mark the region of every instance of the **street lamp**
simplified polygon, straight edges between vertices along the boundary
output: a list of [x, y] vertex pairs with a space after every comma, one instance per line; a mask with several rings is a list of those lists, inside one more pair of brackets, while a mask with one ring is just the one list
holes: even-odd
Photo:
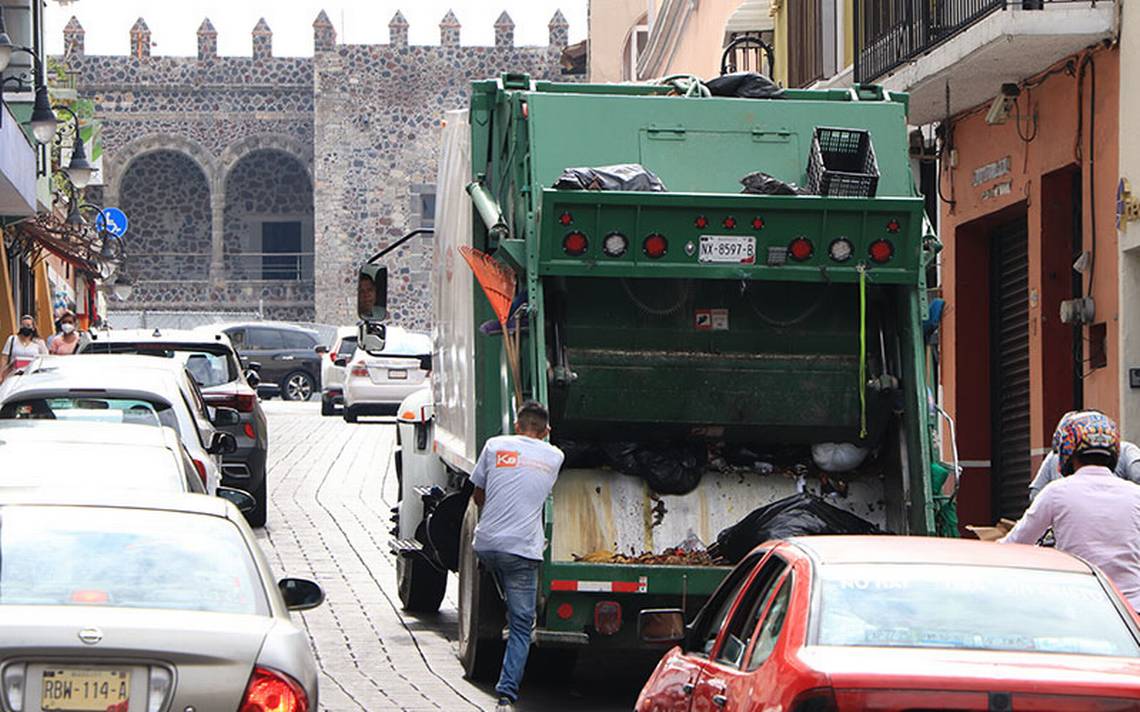
[[34, 104], [29, 123], [35, 140], [42, 145], [50, 143], [56, 132], [58, 120], [51, 108], [47, 85], [41, 83], [36, 87]]
[[[73, 120], [74, 143], [69, 163], [65, 171], [71, 183], [77, 188], [81, 189], [86, 187], [90, 182], [94, 169], [88, 161], [83, 140], [80, 133], [79, 117], [69, 106], [57, 105], [53, 109], [65, 111], [70, 114]], [[33, 124], [33, 133], [36, 128]]]
[[116, 280], [112, 288], [113, 293], [116, 299], [120, 301], [124, 301], [128, 300], [133, 292], [133, 280], [128, 276], [124, 274], [120, 274]]

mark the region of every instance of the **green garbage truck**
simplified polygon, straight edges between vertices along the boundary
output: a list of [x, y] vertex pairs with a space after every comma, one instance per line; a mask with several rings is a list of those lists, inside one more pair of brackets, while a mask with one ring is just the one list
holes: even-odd
[[[935, 534], [935, 495], [931, 487], [932, 437], [923, 336], [927, 270], [938, 248], [910, 173], [905, 97], [875, 86], [822, 90], [786, 90], [766, 99], [715, 96], [693, 78], [646, 84], [600, 85], [544, 82], [511, 74], [473, 84], [469, 108], [445, 116], [434, 235], [434, 251], [432, 387], [410, 397], [398, 411], [400, 500], [392, 515], [401, 599], [410, 611], [438, 608], [449, 572], [459, 574], [459, 653], [470, 677], [496, 672], [503, 646], [502, 605], [493, 583], [478, 567], [470, 544], [478, 515], [467, 478], [486, 439], [510, 430], [518, 398], [536, 398], [550, 408], [554, 441], [567, 451], [567, 460], [545, 509], [546, 546], [540, 580], [535, 654], [563, 656], [585, 649], [622, 653], [648, 647], [638, 636], [639, 611], [658, 608], [698, 609], [729, 570], [715, 554], [718, 534], [761, 506], [807, 491], [891, 534]], [[360, 273], [361, 345], [374, 350], [382, 344], [388, 276], [384, 253], [366, 263]], [[483, 252], [514, 277], [513, 309], [504, 328], [462, 252]], [[617, 166], [618, 182], [580, 170], [578, 191], [559, 179], [567, 169]], [[842, 449], [848, 464], [835, 467], [819, 460], [828, 447]]]

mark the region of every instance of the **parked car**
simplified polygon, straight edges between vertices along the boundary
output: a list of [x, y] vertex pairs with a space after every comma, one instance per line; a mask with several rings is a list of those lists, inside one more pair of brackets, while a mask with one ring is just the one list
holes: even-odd
[[642, 611], [639, 632], [645, 641], [677, 641], [681, 644], [666, 653], [639, 696], [636, 712], [693, 710], [827, 712], [862, 710], [956, 709], [965, 710], [1135, 710], [1140, 696], [1140, 620], [1105, 576], [1084, 561], [1052, 549], [936, 538], [843, 536], [797, 538], [763, 544], [736, 566], [686, 629], [679, 610]]
[[362, 415], [391, 415], [396, 413], [401, 400], [425, 385], [430, 374], [432, 345], [430, 335], [409, 331], [391, 325], [387, 329], [384, 350], [378, 354], [371, 354], [357, 347], [348, 365], [344, 386], [344, 401], [343, 418], [352, 424]]
[[320, 356], [313, 351], [321, 342], [318, 332], [289, 324], [272, 322], [253, 322], [242, 324], [231, 324], [203, 327], [211, 331], [221, 330], [226, 334], [241, 357], [259, 365], [260, 382], [258, 392], [266, 397], [279, 395], [285, 400], [307, 400], [314, 394], [320, 392]]
[[208, 492], [214, 493], [221, 484], [221, 456], [237, 447], [233, 436], [215, 429], [214, 425], [228, 425], [238, 421], [238, 414], [231, 409], [207, 407], [196, 384], [181, 364], [151, 357], [128, 355], [91, 355], [87, 356], [52, 356], [36, 359], [19, 378], [6, 380], [0, 388], [0, 419], [54, 420], [126, 423], [171, 427], [177, 432]]
[[222, 484], [248, 491], [256, 501], [254, 509], [247, 513], [250, 524], [256, 527], [265, 525], [267, 513], [267, 466], [268, 434], [267, 419], [250, 378], [256, 383], [259, 379], [254, 372], [247, 374], [227, 335], [220, 330], [203, 327], [193, 330], [135, 329], [94, 332], [89, 342], [82, 347], [81, 354], [137, 354], [172, 359], [184, 365], [200, 388], [203, 399], [209, 406], [231, 408], [238, 412], [240, 422], [217, 428], [233, 435], [237, 444], [236, 451], [222, 456]]
[[321, 358], [321, 415], [335, 415], [337, 406], [343, 406], [343, 388], [348, 360], [354, 355], [357, 343], [357, 327], [339, 327], [331, 344], [327, 345], [319, 345], [314, 349]]
[[119, 496], [12, 490], [0, 492], [0, 561], [0, 666], [4, 681], [4, 710], [290, 710], [296, 712], [319, 709], [317, 669], [306, 633], [291, 621], [289, 611], [313, 608], [324, 600], [321, 588], [310, 580], [285, 578], [277, 582], [251, 530], [235, 507], [219, 498], [185, 494], [139, 493], [125, 501]]

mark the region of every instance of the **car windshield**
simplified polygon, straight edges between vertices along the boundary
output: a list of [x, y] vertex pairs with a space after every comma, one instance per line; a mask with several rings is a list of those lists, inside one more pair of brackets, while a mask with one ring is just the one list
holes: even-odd
[[170, 427], [178, 430], [176, 415], [168, 404], [133, 398], [94, 396], [68, 396], [33, 398], [6, 403], [0, 410], [0, 419], [35, 419], [127, 423]]
[[885, 564], [837, 564], [820, 567], [817, 585], [819, 596], [816, 640], [819, 645], [918, 648], [949, 648], [1140, 657], [1140, 649], [1131, 631], [1097, 578], [1089, 574], [998, 567]]
[[237, 379], [237, 365], [224, 346], [205, 348], [188, 344], [170, 343], [166, 344], [121, 342], [117, 343], [106, 342], [102, 343], [94, 342], [85, 349], [85, 353], [135, 354], [167, 358], [174, 358], [184, 365], [201, 387], [207, 388], [227, 383]]
[[118, 508], [9, 506], [0, 511], [0, 605], [95, 605], [108, 607], [189, 610], [245, 614], [266, 613], [267, 606], [257, 570], [244, 538], [234, 523], [219, 517], [176, 512]]
[[[187, 489], [181, 463], [170, 450], [161, 447], [115, 444], [38, 441], [10, 442], [0, 432], [0, 487], [42, 487], [77, 488], [88, 487], [179, 492]], [[57, 462], [70, 463], [63, 466], [44, 466], [44, 452], [48, 450]]]

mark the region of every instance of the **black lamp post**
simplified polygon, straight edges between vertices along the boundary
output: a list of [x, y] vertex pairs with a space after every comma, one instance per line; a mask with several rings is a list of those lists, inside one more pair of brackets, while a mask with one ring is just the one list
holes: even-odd
[[64, 111], [71, 115], [73, 122], [74, 142], [69, 163], [65, 171], [71, 183], [77, 188], [81, 189], [86, 187], [90, 182], [94, 169], [88, 161], [83, 140], [80, 133], [79, 117], [69, 106], [58, 105], [52, 108], [58, 111]]

